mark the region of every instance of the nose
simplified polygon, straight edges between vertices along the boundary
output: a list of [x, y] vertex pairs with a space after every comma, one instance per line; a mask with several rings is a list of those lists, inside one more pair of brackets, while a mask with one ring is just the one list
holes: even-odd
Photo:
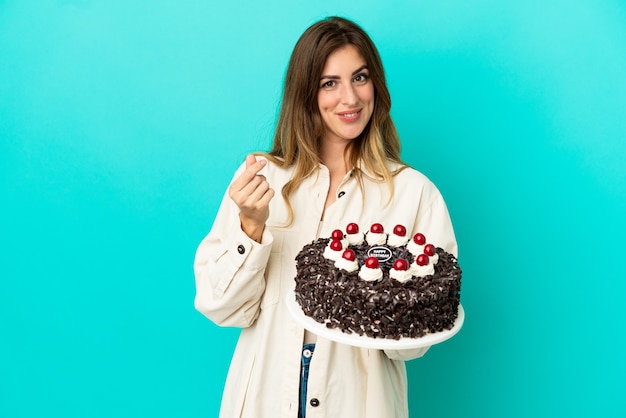
[[344, 88], [343, 88], [341, 100], [342, 100], [342, 104], [347, 105], [353, 105], [357, 104], [359, 99], [358, 98], [357, 92], [354, 86], [350, 83], [346, 84], [344, 84]]

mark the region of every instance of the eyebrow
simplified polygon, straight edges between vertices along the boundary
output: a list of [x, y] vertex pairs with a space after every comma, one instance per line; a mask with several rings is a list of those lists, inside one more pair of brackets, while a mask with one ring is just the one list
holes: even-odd
[[[340, 77], [335, 75], [322, 75], [320, 79], [320, 80], [325, 79], [329, 79], [333, 80], [340, 79]], [[358, 70], [353, 71], [352, 76], [356, 75], [366, 69], [368, 69], [367, 65], [362, 65], [362, 66], [357, 69]]]

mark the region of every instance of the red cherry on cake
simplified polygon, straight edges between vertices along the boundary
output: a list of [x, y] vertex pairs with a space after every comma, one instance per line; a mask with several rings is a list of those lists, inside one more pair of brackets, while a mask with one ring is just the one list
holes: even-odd
[[359, 232], [359, 228], [357, 224], [355, 223], [349, 223], [346, 228], [346, 229], [347, 234], [356, 234]]
[[334, 240], [341, 240], [343, 237], [344, 236], [342, 231], [338, 229], [336, 229], [332, 231], [331, 238]]
[[365, 261], [365, 265], [366, 267], [374, 269], [379, 267], [379, 263], [377, 258], [373, 257], [368, 257]]
[[423, 245], [426, 243], [426, 239], [424, 235], [421, 233], [416, 233], [413, 238], [413, 241], [418, 245]]
[[370, 232], [380, 234], [384, 232], [384, 230], [383, 226], [379, 223], [375, 223], [371, 225]]
[[424, 248], [424, 253], [429, 256], [434, 256], [436, 252], [435, 246], [432, 244], [427, 244]]
[[428, 255], [424, 254], [420, 254], [416, 259], [416, 263], [420, 266], [424, 266], [428, 265], [429, 261], [429, 259]]
[[333, 239], [330, 243], [330, 249], [334, 251], [339, 251], [343, 249], [343, 247], [341, 241], [336, 239]]
[[396, 225], [394, 228], [393, 233], [398, 236], [403, 237], [406, 235], [406, 228], [402, 225]]
[[394, 261], [393, 268], [396, 270], [400, 270], [404, 271], [408, 269], [408, 262], [404, 259], [399, 258], [401, 259], [397, 259]]
[[354, 251], [351, 249], [347, 249], [343, 252], [342, 257], [345, 259], [349, 261], [354, 261], [356, 258]]

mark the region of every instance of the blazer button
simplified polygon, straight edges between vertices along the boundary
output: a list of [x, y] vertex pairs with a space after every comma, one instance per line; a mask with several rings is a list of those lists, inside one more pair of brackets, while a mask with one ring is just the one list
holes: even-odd
[[315, 407], [319, 406], [320, 403], [318, 399], [316, 398], [312, 398], [310, 401], [310, 405], [313, 407]]
[[237, 248], [237, 249], [239, 253], [240, 254], [244, 254], [245, 252], [245, 248], [244, 246], [240, 244]]

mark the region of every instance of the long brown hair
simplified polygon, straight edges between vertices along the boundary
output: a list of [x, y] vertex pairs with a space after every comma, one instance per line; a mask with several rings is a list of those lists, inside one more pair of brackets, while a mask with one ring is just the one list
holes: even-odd
[[325, 133], [325, 127], [318, 106], [319, 83], [327, 58], [334, 52], [348, 45], [356, 47], [368, 66], [369, 74], [374, 86], [375, 95], [374, 110], [369, 122], [362, 133], [350, 143], [346, 150], [347, 157], [361, 188], [363, 188], [362, 173], [358, 166], [360, 160], [363, 168], [374, 175], [376, 179], [387, 183], [393, 197], [393, 183], [392, 178], [394, 174], [386, 164], [390, 161], [403, 164], [400, 158], [400, 143], [396, 129], [390, 116], [391, 101], [385, 78], [382, 62], [374, 43], [363, 29], [352, 21], [338, 17], [329, 17], [310, 26], [301, 36], [295, 46], [290, 59], [285, 79], [282, 101], [272, 148], [268, 155], [273, 162], [284, 168], [295, 164], [295, 171], [291, 180], [284, 185], [281, 193], [287, 204], [289, 214], [288, 225], [293, 221], [293, 211], [288, 198], [306, 178], [314, 173], [321, 162], [320, 157], [321, 144]]

